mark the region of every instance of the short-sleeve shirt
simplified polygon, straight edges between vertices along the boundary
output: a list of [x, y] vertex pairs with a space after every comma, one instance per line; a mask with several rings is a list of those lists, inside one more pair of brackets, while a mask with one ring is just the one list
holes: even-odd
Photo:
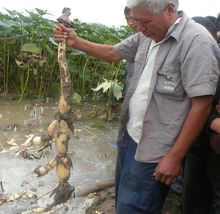
[[[159, 162], [162, 157], [167, 153], [176, 141], [185, 120], [191, 107], [191, 98], [199, 96], [214, 95], [218, 79], [220, 64], [220, 53], [216, 42], [208, 31], [204, 27], [190, 19], [183, 13], [182, 17], [178, 25], [175, 29], [169, 29], [167, 35], [169, 35], [165, 42], [160, 45], [155, 61], [150, 88], [151, 100], [148, 109], [145, 114], [143, 124], [142, 134], [135, 156], [136, 160], [142, 162]], [[136, 88], [144, 67], [151, 40], [140, 33], [136, 34], [119, 43], [114, 46], [116, 52], [122, 57], [129, 61], [134, 61], [134, 73], [131, 80], [123, 101], [121, 116], [122, 130], [125, 130], [126, 124], [128, 120], [128, 107], [129, 101]], [[141, 103], [136, 104], [141, 106]], [[122, 138], [119, 135], [119, 140]]]

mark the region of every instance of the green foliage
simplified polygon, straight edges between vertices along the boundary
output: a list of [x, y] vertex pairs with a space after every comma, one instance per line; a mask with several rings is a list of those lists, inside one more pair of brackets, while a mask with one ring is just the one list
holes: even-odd
[[27, 52], [40, 54], [42, 50], [41, 48], [36, 45], [38, 44], [32, 43], [28, 43], [24, 44], [21, 48], [21, 52]]
[[75, 92], [73, 95], [73, 102], [79, 105], [81, 102], [82, 98], [79, 94]]
[[130, 29], [124, 26], [119, 27], [121, 28], [111, 27], [106, 27], [105, 25], [94, 23], [87, 23], [81, 22], [77, 19], [75, 19], [74, 22], [77, 34], [82, 37], [90, 41], [98, 43], [113, 44], [114, 44], [129, 36], [132, 33]]
[[100, 91], [98, 90], [103, 89], [103, 93], [108, 92], [110, 89], [112, 92], [114, 97], [118, 100], [121, 98], [122, 98], [122, 90], [123, 88], [120, 83], [119, 84], [117, 79], [114, 81], [111, 80], [109, 81], [105, 79], [104, 78], [104, 82], [98, 85], [97, 88], [93, 89], [95, 91]]
[[[59, 67], [57, 61], [57, 44], [53, 38], [53, 28], [56, 22], [43, 17], [48, 14], [47, 11], [36, 8], [33, 12], [26, 10], [26, 15], [13, 10], [6, 9], [6, 13], [0, 13], [0, 89], [6, 96], [10, 93], [16, 93], [21, 100], [27, 97], [38, 97], [55, 96], [59, 95]], [[67, 49], [67, 60], [70, 71], [75, 93], [73, 99], [77, 103], [87, 100], [98, 100], [102, 99], [107, 101], [110, 106], [113, 102], [117, 102], [121, 98], [122, 84], [124, 77], [124, 63], [110, 63], [99, 60], [89, 56], [82, 52], [71, 49]], [[109, 44], [114, 44], [131, 35], [131, 31], [125, 25], [117, 28], [94, 23], [85, 23], [76, 19], [73, 20], [77, 34], [83, 38], [87, 39], [93, 42]], [[107, 83], [108, 91], [92, 90], [97, 87], [105, 88]], [[107, 82], [102, 83], [103, 79]]]
[[43, 97], [48, 95], [52, 89], [54, 82], [58, 80], [57, 73], [58, 68], [57, 63], [54, 59], [56, 56], [56, 51], [53, 46], [49, 41], [49, 36], [52, 35], [55, 22], [42, 17], [48, 13], [37, 8], [34, 12], [30, 11], [26, 12], [30, 15], [26, 16], [16, 11], [7, 10], [7, 14], [0, 13], [0, 33], [0, 43], [1, 47], [0, 56], [0, 64], [2, 64], [2, 70], [0, 70], [3, 74], [3, 79], [0, 79], [0, 82], [2, 86], [2, 92], [7, 96], [8, 93], [13, 93], [17, 92], [21, 100], [27, 96]]

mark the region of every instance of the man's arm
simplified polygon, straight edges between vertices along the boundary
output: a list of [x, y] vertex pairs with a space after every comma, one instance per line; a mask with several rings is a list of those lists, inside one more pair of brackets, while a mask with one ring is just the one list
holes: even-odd
[[122, 57], [117, 54], [113, 47], [114, 46], [109, 45], [99, 44], [88, 41], [81, 38], [77, 36], [77, 35], [73, 29], [65, 27], [63, 24], [58, 24], [54, 29], [54, 37], [56, 42], [61, 42], [65, 40], [66, 38], [66, 43], [68, 46], [84, 52], [91, 56], [95, 57], [96, 58], [108, 61], [118, 61], [122, 59]]
[[190, 110], [184, 123], [180, 133], [176, 141], [176, 142], [170, 150], [162, 159], [159, 163], [155, 171], [155, 179], [167, 185], [174, 183], [177, 177], [180, 173], [181, 163], [185, 155], [202, 130], [209, 115], [211, 110], [212, 96], [203, 96], [197, 97], [192, 98], [192, 105]]

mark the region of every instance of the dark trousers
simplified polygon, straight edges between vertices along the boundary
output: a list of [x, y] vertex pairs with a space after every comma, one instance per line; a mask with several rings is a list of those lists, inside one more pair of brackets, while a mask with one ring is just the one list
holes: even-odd
[[210, 185], [206, 176], [206, 171], [205, 173], [206, 165], [206, 159], [204, 155], [201, 155], [196, 152], [190, 150], [190, 154], [188, 154], [185, 160], [184, 165], [183, 186], [182, 190], [183, 208], [183, 214], [208, 214], [210, 213], [211, 201], [211, 192]]
[[145, 163], [137, 162], [134, 157], [137, 148], [137, 144], [133, 140], [126, 132], [120, 145], [118, 145], [118, 153], [116, 171], [116, 214], [160, 214], [163, 205], [167, 194], [170, 187], [155, 181], [153, 175], [157, 163]]
[[210, 152], [209, 158], [207, 162], [207, 176], [211, 185], [212, 193], [212, 200], [213, 202], [211, 210], [211, 214], [220, 214], [220, 156], [218, 155], [213, 151]]

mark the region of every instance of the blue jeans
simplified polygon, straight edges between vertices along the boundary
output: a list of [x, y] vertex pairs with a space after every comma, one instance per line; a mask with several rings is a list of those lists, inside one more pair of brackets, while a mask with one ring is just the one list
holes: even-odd
[[170, 187], [156, 181], [153, 176], [152, 176], [158, 163], [147, 163], [137, 162], [134, 157], [137, 148], [137, 144], [133, 140], [126, 132], [121, 143], [118, 146], [118, 153], [116, 171], [116, 183], [115, 187], [116, 195], [116, 214], [160, 214], [163, 205], [167, 194]]

